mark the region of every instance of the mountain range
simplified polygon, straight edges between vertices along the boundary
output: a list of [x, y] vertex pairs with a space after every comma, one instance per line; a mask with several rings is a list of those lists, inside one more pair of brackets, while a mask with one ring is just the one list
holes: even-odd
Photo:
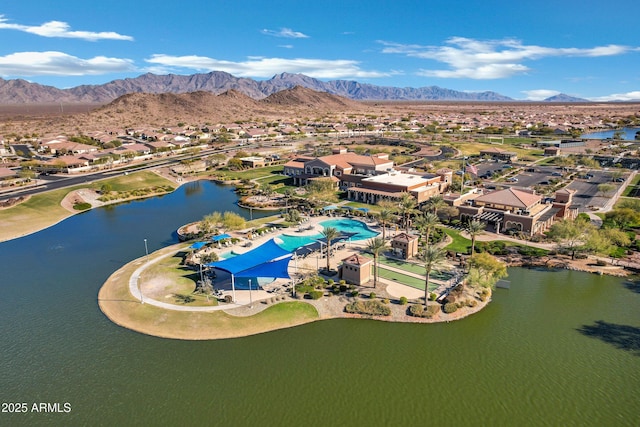
[[[157, 75], [149, 73], [133, 78], [118, 79], [101, 85], [84, 85], [63, 89], [32, 83], [22, 79], [5, 80], [0, 78], [0, 104], [51, 103], [108, 103], [121, 96], [133, 93], [149, 93], [153, 94], [170, 93], [178, 94], [200, 91], [220, 94], [229, 90], [234, 90], [256, 100], [262, 99], [280, 91], [298, 86], [355, 100], [398, 101], [473, 101], [496, 102], [514, 101], [513, 99], [491, 91], [479, 92], [464, 92], [433, 86], [419, 88], [379, 86], [354, 81], [342, 80], [322, 81], [302, 74], [280, 73], [268, 80], [258, 81], [248, 78], [239, 78], [225, 72], [213, 71], [214, 72], [188, 75]], [[551, 102], [588, 102], [587, 100], [571, 97], [561, 94], [545, 100]]]

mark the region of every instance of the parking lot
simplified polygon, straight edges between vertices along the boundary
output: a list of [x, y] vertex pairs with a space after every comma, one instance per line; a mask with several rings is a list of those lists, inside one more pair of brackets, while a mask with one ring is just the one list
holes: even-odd
[[[504, 163], [489, 162], [477, 165], [479, 176], [486, 176], [487, 172], [499, 172], [503, 175], [513, 171], [514, 173], [494, 182], [491, 178], [483, 179], [484, 187], [489, 190], [511, 187], [529, 188], [551, 186], [556, 189], [565, 188], [575, 190], [574, 199], [574, 206], [578, 207], [580, 212], [586, 212], [603, 207], [620, 188], [623, 182], [615, 182], [612, 170], [566, 171], [556, 166], [543, 166], [521, 167], [515, 170], [504, 167]], [[605, 195], [600, 194], [598, 187], [602, 183], [611, 184], [616, 188]], [[620, 179], [626, 179], [629, 172], [625, 172]], [[591, 177], [586, 177], [587, 173]]]

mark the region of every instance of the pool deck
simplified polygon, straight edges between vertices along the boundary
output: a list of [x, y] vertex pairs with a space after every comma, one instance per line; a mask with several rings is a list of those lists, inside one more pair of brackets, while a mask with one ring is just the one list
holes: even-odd
[[[153, 263], [166, 256], [172, 255], [168, 253], [143, 263], [130, 278], [129, 285], [130, 293], [137, 299], [165, 309], [187, 311], [211, 311], [237, 309], [251, 305], [251, 303], [266, 300], [290, 293], [292, 279], [278, 279], [271, 283], [263, 286], [260, 290], [250, 290], [232, 289], [230, 278], [223, 273], [221, 279], [214, 284], [215, 288], [221, 291], [220, 299], [227, 295], [232, 296], [234, 303], [208, 307], [194, 307], [172, 304], [161, 301], [154, 300], [144, 294], [144, 283], [139, 283], [139, 278], [142, 272]], [[329, 216], [306, 217], [300, 225], [284, 229], [279, 228], [248, 240], [246, 232], [229, 232], [233, 237], [241, 239], [235, 244], [222, 246], [213, 251], [219, 255], [230, 252], [241, 255], [283, 234], [298, 237], [319, 235], [323, 228], [321, 223], [333, 219], [350, 219], [362, 222], [370, 229], [376, 233], [380, 229], [375, 221], [368, 221], [357, 218], [353, 218]], [[326, 260], [319, 251], [304, 258], [291, 260], [288, 269], [290, 277], [295, 278], [315, 273], [326, 264]], [[412, 299], [418, 299], [424, 297], [424, 290], [392, 280], [379, 277], [378, 282], [386, 287], [386, 292], [391, 296], [399, 298], [403, 296]], [[368, 244], [368, 239], [344, 242], [344, 245], [334, 246], [334, 251], [330, 261], [331, 267], [335, 269], [342, 260], [355, 253], [361, 253], [365, 251]], [[425, 276], [393, 266], [381, 264], [381, 268], [406, 275], [415, 278], [424, 280]], [[433, 292], [440, 294], [453, 284], [451, 280], [445, 280], [432, 279], [429, 281], [438, 286]], [[392, 230], [386, 238], [390, 239], [395, 234]]]

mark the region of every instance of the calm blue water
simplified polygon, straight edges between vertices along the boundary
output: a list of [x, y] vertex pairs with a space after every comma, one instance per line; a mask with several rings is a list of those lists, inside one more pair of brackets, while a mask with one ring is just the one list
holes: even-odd
[[[350, 238], [353, 241], [365, 240], [376, 236], [380, 234], [368, 228], [366, 224], [360, 221], [351, 219], [334, 219], [320, 222], [320, 224], [323, 228], [333, 227], [343, 232], [352, 233], [356, 234]], [[283, 241], [281, 242], [277, 242], [280, 247], [291, 252], [303, 246], [323, 238], [322, 234], [318, 233], [318, 234], [302, 236], [283, 234], [277, 237]]]
[[598, 132], [582, 134], [580, 138], [595, 139], [602, 139], [613, 138], [615, 132], [619, 131], [623, 133], [623, 139], [633, 141], [635, 138], [636, 132], [640, 131], [640, 128], [624, 128], [619, 130], [610, 130]]

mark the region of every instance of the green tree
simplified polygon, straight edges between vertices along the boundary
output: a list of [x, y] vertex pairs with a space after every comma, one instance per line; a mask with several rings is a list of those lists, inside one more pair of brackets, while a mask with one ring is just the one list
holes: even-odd
[[483, 233], [485, 228], [485, 224], [481, 222], [476, 220], [472, 220], [466, 225], [466, 230], [469, 235], [471, 239], [471, 256], [473, 256], [475, 252], [475, 242], [477, 237]]
[[590, 223], [592, 222], [579, 218], [575, 220], [564, 219], [554, 223], [551, 227], [548, 234], [550, 238], [556, 242], [560, 248], [571, 253], [572, 260], [574, 259], [577, 252], [585, 250], [585, 245], [589, 236], [596, 228]]
[[432, 212], [436, 215], [437, 215], [439, 210], [446, 207], [447, 206], [449, 206], [444, 200], [442, 196], [438, 195], [429, 198], [426, 203], [425, 206], [428, 210]]
[[597, 188], [602, 197], [606, 197], [611, 191], [615, 190], [615, 185], [608, 183], [600, 183], [602, 184], [598, 184]]
[[337, 228], [331, 227], [326, 227], [320, 232], [326, 240], [326, 248], [327, 272], [330, 272], [330, 265], [331, 249], [332, 241], [339, 237], [340, 233]]
[[236, 157], [229, 159], [229, 161], [227, 163], [228, 168], [231, 170], [237, 170], [242, 169], [242, 162], [239, 158], [235, 158]]
[[442, 249], [435, 246], [428, 245], [425, 249], [422, 254], [422, 259], [424, 263], [425, 269], [425, 307], [428, 305], [429, 295], [430, 273], [437, 267], [443, 264], [446, 258], [446, 252]]
[[112, 191], [112, 187], [111, 184], [107, 183], [103, 183], [100, 188], [100, 191], [102, 195], [108, 194]]
[[374, 258], [374, 288], [376, 288], [379, 276], [379, 257], [380, 253], [386, 246], [386, 241], [382, 238], [377, 237], [371, 239], [368, 241], [367, 250], [373, 254]]
[[403, 225], [407, 234], [409, 230], [410, 218], [411, 214], [415, 212], [416, 208], [416, 202], [414, 198], [408, 193], [404, 192], [401, 196], [399, 203], [399, 207], [400, 213], [403, 219]]
[[498, 259], [486, 252], [485, 252], [475, 254], [470, 257], [470, 270], [468, 278], [468, 281], [471, 286], [480, 287], [494, 287], [498, 280], [507, 276], [507, 271], [506, 264], [502, 262]]
[[199, 227], [200, 231], [206, 234], [211, 234], [215, 229], [222, 221], [222, 214], [219, 212], [214, 212], [204, 216], [200, 222]]
[[245, 219], [239, 215], [233, 212], [228, 211], [223, 213], [222, 219], [222, 223], [225, 228], [229, 230], [237, 230], [245, 227], [246, 223]]
[[395, 215], [391, 209], [385, 208], [383, 207], [379, 212], [377, 216], [382, 226], [382, 239], [386, 241], [386, 225], [388, 224], [395, 219]]
[[424, 233], [424, 239], [425, 245], [429, 245], [431, 232], [440, 222], [438, 216], [434, 213], [428, 212], [416, 218], [416, 225], [417, 229]]
[[333, 203], [338, 200], [336, 193], [335, 183], [329, 179], [314, 179], [307, 186], [307, 191], [309, 200], [317, 204], [321, 202], [326, 202]]
[[624, 207], [622, 208], [618, 208], [606, 213], [604, 222], [608, 225], [618, 227], [623, 230], [627, 230], [632, 226], [640, 223], [640, 212], [639, 212], [631, 207]]

